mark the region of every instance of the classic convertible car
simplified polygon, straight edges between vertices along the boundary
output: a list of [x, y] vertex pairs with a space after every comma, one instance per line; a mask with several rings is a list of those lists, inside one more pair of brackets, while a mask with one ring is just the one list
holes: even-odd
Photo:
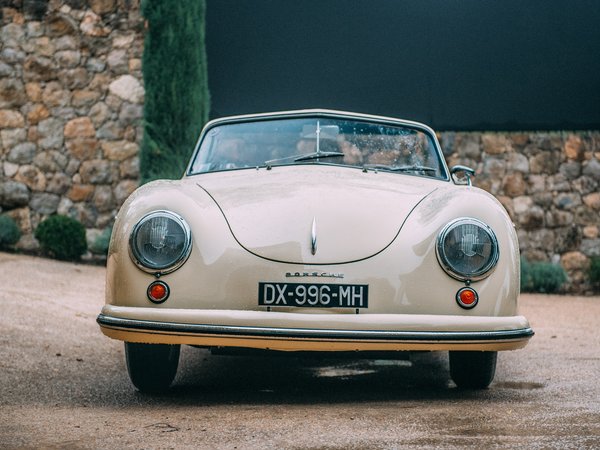
[[106, 303], [97, 319], [104, 335], [124, 341], [128, 371], [133, 384], [142, 392], [168, 389], [176, 374], [181, 343], [216, 350], [258, 349], [275, 351], [332, 352], [354, 352], [362, 357], [374, 352], [449, 351], [450, 376], [459, 388], [487, 388], [494, 376], [498, 351], [523, 348], [533, 334], [527, 319], [516, 312], [520, 277], [518, 245], [514, 226], [502, 206], [489, 194], [470, 185], [471, 169], [461, 166], [448, 170], [434, 132], [423, 124], [390, 118], [325, 110], [307, 110], [226, 118], [212, 121], [205, 126], [184, 177], [175, 181], [156, 181], [138, 188], [123, 205], [114, 224], [107, 265]]

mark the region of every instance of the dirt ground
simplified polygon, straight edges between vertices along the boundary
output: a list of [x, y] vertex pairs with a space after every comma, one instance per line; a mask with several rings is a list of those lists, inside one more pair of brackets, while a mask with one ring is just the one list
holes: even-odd
[[488, 390], [476, 392], [460, 391], [448, 380], [447, 355], [435, 353], [418, 354], [410, 360], [309, 360], [300, 358], [242, 357], [213, 356], [205, 350], [183, 347], [180, 370], [169, 394], [151, 396], [138, 393], [130, 384], [125, 368], [122, 343], [103, 337], [95, 321], [104, 300], [105, 268], [0, 253], [0, 448], [199, 448], [222, 449], [309, 448], [313, 449], [412, 448], [600, 448], [600, 297], [521, 296], [521, 312], [528, 317], [537, 335], [524, 350], [500, 353], [496, 379]]

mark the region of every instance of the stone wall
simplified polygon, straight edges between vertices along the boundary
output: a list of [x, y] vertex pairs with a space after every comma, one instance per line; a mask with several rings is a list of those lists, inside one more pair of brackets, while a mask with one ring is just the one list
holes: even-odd
[[[143, 92], [141, 69], [143, 46], [143, 20], [140, 16], [138, 0], [4, 0], [10, 6], [2, 8], [0, 40], [0, 210], [16, 219], [24, 233], [18, 247], [33, 251], [38, 247], [32, 233], [39, 222], [54, 212], [75, 217], [86, 226], [90, 242], [104, 229], [111, 226], [119, 206], [138, 184]], [[523, 255], [531, 261], [552, 261], [562, 264], [570, 276], [569, 292], [590, 292], [585, 275], [591, 256], [600, 256], [600, 132], [453, 133], [443, 132], [440, 137], [449, 165], [464, 164], [477, 169], [475, 184], [494, 194], [506, 208], [517, 226]]]
[[88, 240], [92, 241], [103, 229], [111, 226], [119, 206], [138, 185], [139, 173], [138, 152], [142, 129], [141, 125], [144, 91], [142, 86], [141, 59], [143, 51], [143, 23], [137, 1], [117, 0], [72, 0], [68, 1], [15, 0], [1, 10], [0, 49], [0, 212], [5, 212], [16, 219], [24, 235], [18, 246], [29, 251], [38, 247], [32, 233], [41, 220], [54, 213], [72, 216], [82, 222], [88, 230]]

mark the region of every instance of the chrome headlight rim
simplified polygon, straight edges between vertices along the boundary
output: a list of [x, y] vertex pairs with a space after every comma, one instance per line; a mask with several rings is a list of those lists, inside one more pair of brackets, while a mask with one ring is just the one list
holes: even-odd
[[[129, 239], [129, 253], [132, 260], [139, 269], [145, 272], [155, 274], [167, 274], [173, 272], [181, 267], [188, 260], [192, 247], [192, 242], [191, 229], [183, 217], [169, 210], [155, 210], [145, 215], [137, 221], [130, 234]], [[185, 237], [183, 248], [179, 256], [173, 261], [168, 264], [154, 264], [142, 255], [135, 244], [136, 237], [142, 226], [148, 221], [157, 217], [165, 217], [174, 221], [182, 228]]]
[[[446, 224], [438, 234], [436, 248], [436, 254], [439, 264], [448, 275], [460, 281], [478, 281], [487, 278], [493, 271], [498, 263], [500, 251], [497, 237], [492, 228], [484, 222], [478, 219], [471, 217], [461, 217], [453, 220]], [[488, 262], [482, 268], [475, 272], [468, 274], [462, 273], [456, 270], [449, 261], [444, 249], [444, 243], [448, 233], [458, 226], [464, 224], [468, 224], [477, 226], [485, 231], [489, 237], [492, 244], [493, 252]]]

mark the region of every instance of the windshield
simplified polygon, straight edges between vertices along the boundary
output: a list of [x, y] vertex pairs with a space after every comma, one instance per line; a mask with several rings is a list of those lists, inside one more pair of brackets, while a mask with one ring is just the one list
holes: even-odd
[[446, 178], [445, 170], [432, 137], [421, 130], [411, 127], [344, 119], [322, 118], [277, 119], [227, 124], [213, 127], [206, 134], [192, 163], [190, 174], [249, 168], [305, 164], [322, 164], [358, 167], [363, 169], [402, 172], [437, 178]]

